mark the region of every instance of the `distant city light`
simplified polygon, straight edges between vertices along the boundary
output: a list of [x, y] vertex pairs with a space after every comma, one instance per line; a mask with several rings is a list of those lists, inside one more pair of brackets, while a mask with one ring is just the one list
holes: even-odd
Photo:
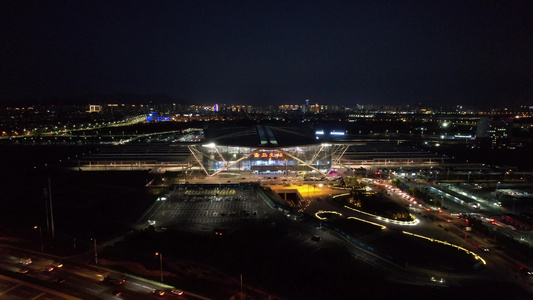
[[332, 131], [331, 130], [330, 135], [334, 135], [343, 136], [345, 135], [345, 132], [342, 132]]
[[473, 138], [472, 135], [456, 135], [453, 137], [457, 139], [458, 138], [471, 139]]

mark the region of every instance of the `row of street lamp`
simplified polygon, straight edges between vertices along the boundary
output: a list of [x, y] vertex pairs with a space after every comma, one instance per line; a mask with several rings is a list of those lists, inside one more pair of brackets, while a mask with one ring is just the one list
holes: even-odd
[[[159, 256], [160, 264], [160, 277], [162, 283], [163, 281], [163, 267], [162, 263], [163, 261], [163, 256], [162, 252], [156, 252], [154, 255]], [[90, 238], [93, 242], [94, 246], [94, 252], [95, 264], [98, 264], [98, 259], [97, 242], [96, 238]], [[32, 228], [37, 229], [39, 229], [40, 237], [40, 243], [41, 251], [44, 251], [44, 246], [43, 239], [42, 230], [41, 226], [36, 225]]]

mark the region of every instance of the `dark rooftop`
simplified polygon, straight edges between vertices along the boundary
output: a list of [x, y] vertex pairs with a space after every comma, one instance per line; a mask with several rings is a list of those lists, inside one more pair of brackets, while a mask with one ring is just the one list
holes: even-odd
[[312, 127], [306, 126], [272, 126], [259, 124], [251, 126], [223, 126], [217, 127], [211, 126], [205, 131], [206, 143], [213, 143], [217, 145], [234, 146], [265, 147], [280, 147], [304, 145], [315, 144], [316, 141]]

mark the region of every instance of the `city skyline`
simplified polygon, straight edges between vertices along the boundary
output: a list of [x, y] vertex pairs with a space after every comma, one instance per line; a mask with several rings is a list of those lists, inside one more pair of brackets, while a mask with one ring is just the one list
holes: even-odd
[[109, 3], [55, 2], [27, 2], [5, 1], [3, 22], [4, 36], [0, 41], [4, 52], [0, 59], [4, 67], [0, 71], [0, 104], [19, 104], [25, 99], [39, 100], [57, 98], [79, 105], [76, 99], [94, 95], [113, 95], [122, 93], [136, 95], [155, 95], [185, 103], [286, 104], [299, 104], [310, 98], [311, 103], [346, 105], [361, 104], [451, 106], [459, 104], [478, 108], [529, 105], [533, 90], [529, 73], [533, 60], [531, 36], [532, 4], [525, 1], [487, 3], [451, 1], [368, 2], [347, 2], [324, 3], [313, 1], [304, 4], [280, 2], [234, 2], [230, 5], [211, 2], [133, 2], [117, 1]]

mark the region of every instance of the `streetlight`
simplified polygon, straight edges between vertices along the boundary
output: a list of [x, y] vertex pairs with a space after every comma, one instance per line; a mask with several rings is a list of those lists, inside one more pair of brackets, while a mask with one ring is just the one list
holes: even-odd
[[163, 275], [162, 260], [162, 253], [160, 252], [156, 252], [155, 255], [158, 256], [159, 256], [160, 260], [160, 272], [161, 282], [163, 282]]
[[240, 275], [240, 290], [241, 288], [240, 295], [241, 300], [243, 297], [242, 287], [243, 285], [242, 280], [243, 282], [242, 277], [242, 272]]
[[95, 264], [98, 264], [97, 246], [96, 238], [92, 238], [91, 240], [93, 240], [94, 244], [94, 252], [95, 260]]
[[469, 183], [469, 180], [471, 172], [470, 170], [468, 173], [467, 179], [467, 183]]
[[501, 182], [497, 182], [497, 185], [496, 190], [500, 189], [499, 188], [499, 186]]
[[40, 237], [41, 251], [44, 251], [43, 240], [42, 232], [42, 228], [41, 227], [36, 225], [37, 226], [32, 227], [35, 229], [39, 229]]

